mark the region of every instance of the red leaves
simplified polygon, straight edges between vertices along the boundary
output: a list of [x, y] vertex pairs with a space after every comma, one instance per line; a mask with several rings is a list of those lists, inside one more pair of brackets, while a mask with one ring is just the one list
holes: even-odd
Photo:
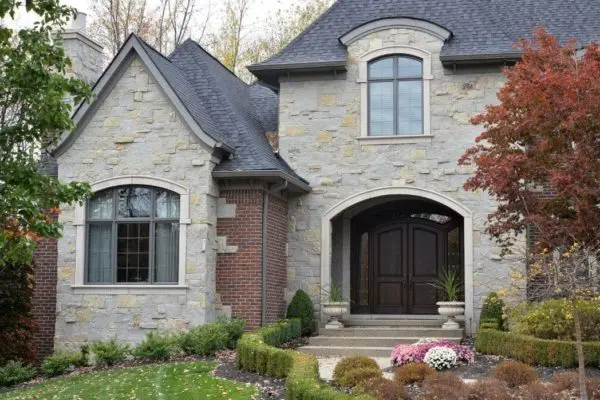
[[513, 232], [520, 232], [532, 224], [549, 245], [564, 244], [565, 238], [572, 242], [595, 243], [599, 240], [600, 204], [600, 45], [590, 44], [583, 55], [579, 54], [574, 39], [564, 45], [542, 28], [537, 28], [531, 41], [522, 40], [516, 45], [524, 51], [522, 61], [504, 71], [507, 81], [498, 94], [500, 104], [486, 107], [486, 112], [471, 119], [473, 124], [482, 126], [485, 130], [476, 140], [477, 144], [466, 151], [459, 161], [460, 164], [476, 164], [476, 174], [465, 183], [466, 190], [484, 190], [497, 197], [502, 205], [489, 218], [489, 232], [497, 237]]

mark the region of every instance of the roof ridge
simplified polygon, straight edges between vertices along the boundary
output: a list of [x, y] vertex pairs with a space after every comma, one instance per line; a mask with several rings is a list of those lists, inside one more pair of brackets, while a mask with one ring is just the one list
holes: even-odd
[[290, 42], [283, 48], [278, 52], [267, 59], [252, 65], [259, 65], [265, 63], [274, 59], [309, 33], [322, 19], [336, 8], [339, 4], [343, 2], [343, 0], [337, 0], [326, 10], [316, 19], [310, 24], [298, 35]]
[[132, 35], [140, 41], [146, 46], [150, 49], [155, 53], [166, 60], [167, 61], [172, 64], [170, 60], [163, 54], [154, 47], [151, 45], [144, 39], [140, 36], [135, 33], [132, 33]]

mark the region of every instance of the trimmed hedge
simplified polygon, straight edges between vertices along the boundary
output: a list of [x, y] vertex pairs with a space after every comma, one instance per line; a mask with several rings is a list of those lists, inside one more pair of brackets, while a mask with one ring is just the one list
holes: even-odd
[[[577, 352], [575, 342], [554, 340], [540, 339], [529, 336], [522, 335], [490, 329], [479, 329], [476, 340], [476, 350], [480, 353], [504, 356], [530, 364], [553, 367], [558, 366], [567, 368], [578, 366]], [[600, 365], [600, 342], [584, 342], [585, 362], [587, 366], [592, 366], [596, 367]]]
[[238, 368], [257, 373], [272, 376], [278, 378], [286, 378], [287, 400], [373, 400], [371, 396], [362, 395], [358, 396], [342, 393], [327, 385], [321, 383], [318, 370], [318, 362], [315, 356], [310, 355], [291, 350], [277, 348], [287, 342], [300, 337], [302, 332], [301, 320], [293, 319], [279, 322], [261, 329], [255, 332], [244, 334], [237, 344], [237, 362]]

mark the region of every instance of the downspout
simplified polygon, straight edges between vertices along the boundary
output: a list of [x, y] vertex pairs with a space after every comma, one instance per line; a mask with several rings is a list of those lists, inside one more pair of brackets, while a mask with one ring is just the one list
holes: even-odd
[[268, 206], [269, 204], [268, 191], [264, 189], [263, 194], [262, 225], [262, 289], [261, 312], [261, 325], [265, 327], [267, 320], [267, 265], [267, 261], [268, 259], [267, 254], [268, 248], [267, 244], [268, 238], [268, 234], [267, 230], [268, 224]]

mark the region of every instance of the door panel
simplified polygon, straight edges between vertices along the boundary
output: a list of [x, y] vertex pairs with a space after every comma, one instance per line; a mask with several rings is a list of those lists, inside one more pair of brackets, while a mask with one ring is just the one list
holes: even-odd
[[406, 295], [405, 291], [406, 277], [406, 264], [407, 256], [406, 252], [407, 228], [406, 224], [401, 224], [380, 229], [375, 231], [374, 240], [374, 259], [373, 284], [374, 284], [372, 300], [373, 312], [385, 314], [400, 314], [406, 312]]
[[[446, 263], [446, 253], [450, 254], [450, 249], [460, 255], [460, 246], [455, 250], [446, 248], [446, 239], [448, 228], [432, 222], [408, 218], [391, 222], [381, 219], [370, 220], [369, 225], [353, 225], [352, 252], [352, 313], [390, 314], [437, 314], [438, 291], [430, 285], [439, 275]], [[447, 260], [452, 264], [462, 264], [459, 256], [456, 261]]]
[[408, 312], [414, 314], [435, 314], [437, 310], [436, 302], [438, 301], [436, 290], [430, 285], [434, 280], [438, 278], [440, 270], [443, 265], [443, 232], [431, 226], [430, 225], [409, 223], [409, 255], [408, 278], [410, 283], [410, 287], [408, 303]]

